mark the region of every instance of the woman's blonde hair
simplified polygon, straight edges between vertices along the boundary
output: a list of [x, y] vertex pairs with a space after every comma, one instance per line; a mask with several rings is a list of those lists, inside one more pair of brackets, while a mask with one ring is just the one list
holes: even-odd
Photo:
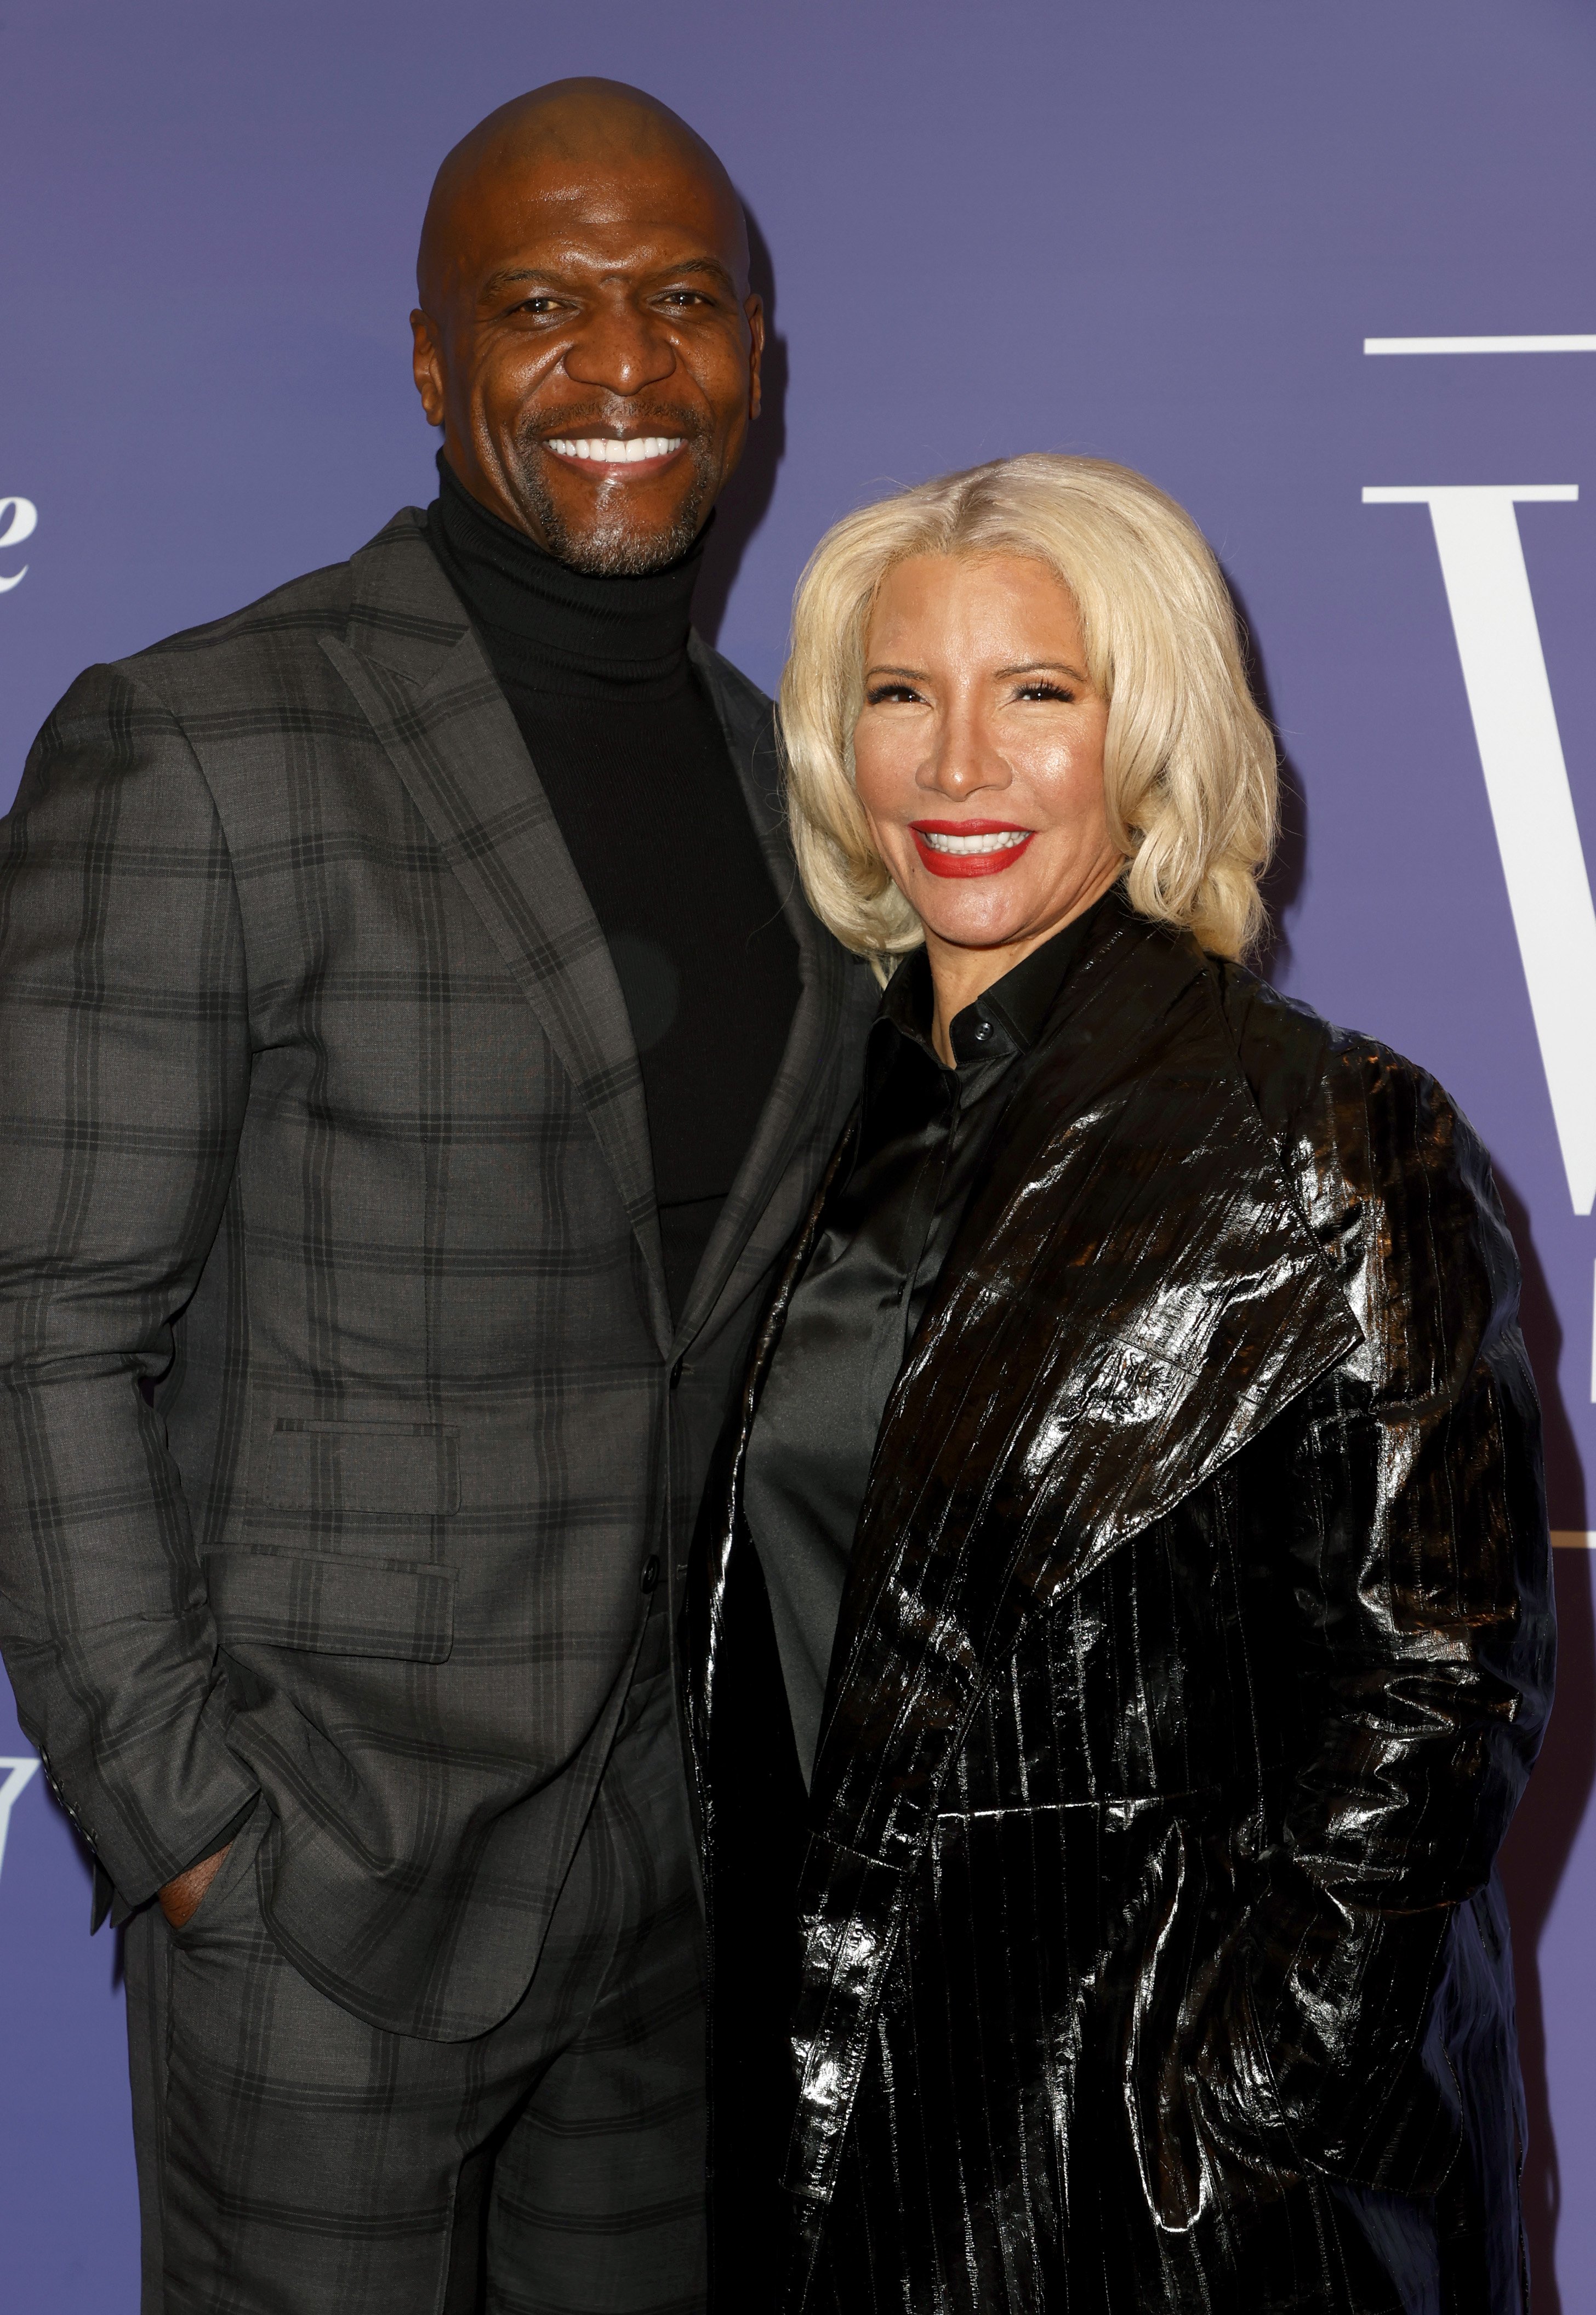
[[863, 703], [864, 653], [870, 613], [885, 574], [909, 556], [1019, 555], [1045, 563], [1068, 588], [1078, 609], [1091, 683], [1109, 705], [1104, 761], [1109, 829], [1130, 863], [1124, 879], [1130, 903], [1143, 915], [1189, 928], [1208, 950], [1238, 957], [1256, 941], [1264, 919], [1256, 882], [1272, 847], [1278, 800], [1275, 741], [1249, 693], [1237, 613], [1211, 550], [1186, 512], [1138, 473], [1109, 461], [1040, 452], [990, 463], [908, 489], [839, 520], [820, 541], [799, 582], [779, 708], [794, 837], [803, 886], [817, 914], [846, 945], [877, 963], [918, 945], [924, 932], [877, 853], [854, 786], [853, 731]]

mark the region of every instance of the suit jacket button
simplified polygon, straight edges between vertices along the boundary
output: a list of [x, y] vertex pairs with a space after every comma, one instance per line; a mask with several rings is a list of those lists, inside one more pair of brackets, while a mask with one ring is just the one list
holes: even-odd
[[644, 1594], [652, 1594], [657, 1584], [660, 1572], [660, 1561], [657, 1555], [651, 1555], [643, 1566], [641, 1576], [641, 1588]]

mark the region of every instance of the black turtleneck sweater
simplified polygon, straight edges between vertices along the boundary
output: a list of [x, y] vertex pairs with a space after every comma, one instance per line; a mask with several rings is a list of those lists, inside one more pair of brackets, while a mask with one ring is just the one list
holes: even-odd
[[671, 1308], [679, 1317], [709, 1237], [745, 1154], [779, 1063], [798, 997], [797, 945], [785, 924], [715, 712], [687, 655], [691, 599], [705, 542], [668, 569], [641, 577], [592, 578], [558, 562], [472, 499], [439, 455], [440, 495], [427, 510], [428, 538], [470, 616], [512, 711], [612, 955], [641, 1060]]

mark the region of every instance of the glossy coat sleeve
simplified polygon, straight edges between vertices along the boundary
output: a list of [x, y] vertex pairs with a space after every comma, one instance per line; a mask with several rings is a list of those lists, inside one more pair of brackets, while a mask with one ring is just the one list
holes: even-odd
[[1435, 1085], [1394, 1056], [1367, 1047], [1330, 1073], [1329, 1111], [1320, 1125], [1317, 1202], [1329, 1247], [1364, 1329], [1364, 1348], [1285, 1420], [1274, 1487], [1257, 1494], [1258, 1548], [1286, 1549], [1306, 1716], [1304, 1753], [1287, 1798], [1283, 1833], [1210, 2034], [1215, 2080], [1228, 2074], [1245, 2124], [1288, 2135], [1297, 2160], [1372, 2185], [1423, 2193], [1440, 2185], [1458, 2142], [1458, 2089], [1446, 2044], [1454, 1978], [1480, 1979], [1480, 1956], [1466, 1945], [1491, 1934], [1475, 1907], [1537, 1752], [1549, 1704], [1554, 1655], [1549, 1546], [1540, 1473], [1538, 1404], [1516, 1321], [1519, 1267], [1482, 1149]]
[[256, 1789], [226, 1743], [216, 1640], [191, 1531], [191, 1512], [160, 1417], [145, 1394], [173, 1360], [173, 1325], [194, 1291], [227, 1199], [250, 1078], [244, 962], [237, 903], [224, 834], [192, 749], [172, 714], [126, 672], [100, 667], [75, 683], [31, 753], [0, 861], [0, 1637], [23, 1726], [42, 1754], [50, 1780], [125, 1901], [136, 1904], [205, 1853]]

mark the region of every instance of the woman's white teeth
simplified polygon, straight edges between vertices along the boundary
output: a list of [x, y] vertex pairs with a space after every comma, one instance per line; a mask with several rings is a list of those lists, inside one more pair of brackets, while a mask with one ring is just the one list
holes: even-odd
[[558, 455], [600, 463], [638, 463], [650, 458], [663, 457], [681, 447], [683, 438], [640, 437], [623, 439], [609, 438], [550, 439], [548, 447]]
[[922, 841], [934, 850], [943, 853], [957, 855], [986, 854], [1014, 848], [1033, 832], [1017, 829], [966, 836], [955, 836], [918, 829]]

